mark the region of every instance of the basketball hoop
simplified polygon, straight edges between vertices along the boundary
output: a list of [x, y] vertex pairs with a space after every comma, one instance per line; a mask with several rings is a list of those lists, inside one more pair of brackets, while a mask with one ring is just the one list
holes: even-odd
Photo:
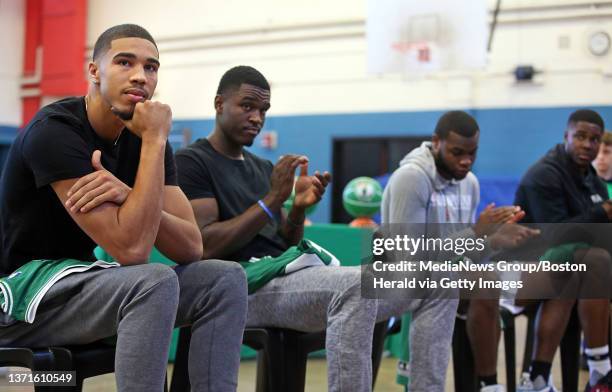
[[407, 42], [398, 41], [391, 44], [391, 49], [400, 54], [403, 60], [405, 68], [408, 70], [433, 70], [439, 67], [439, 63], [437, 47], [434, 42], [429, 41]]
[[418, 75], [434, 71], [461, 69], [479, 69], [486, 65], [487, 15], [487, 2], [483, 0], [457, 1], [448, 0], [368, 0], [367, 34], [368, 44], [368, 72], [373, 73], [403, 73], [407, 76]]
[[434, 45], [432, 42], [424, 41], [419, 42], [396, 42], [391, 44], [391, 49], [403, 55], [409, 56], [413, 58], [420, 63], [430, 63], [432, 60], [432, 49]]

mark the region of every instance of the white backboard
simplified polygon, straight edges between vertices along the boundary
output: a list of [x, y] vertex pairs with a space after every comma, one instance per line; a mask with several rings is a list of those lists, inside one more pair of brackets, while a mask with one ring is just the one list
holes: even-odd
[[486, 0], [368, 0], [367, 29], [368, 53], [368, 72], [373, 73], [422, 73], [440, 70], [454, 70], [480, 68], [486, 64], [486, 49], [488, 37], [487, 8]]

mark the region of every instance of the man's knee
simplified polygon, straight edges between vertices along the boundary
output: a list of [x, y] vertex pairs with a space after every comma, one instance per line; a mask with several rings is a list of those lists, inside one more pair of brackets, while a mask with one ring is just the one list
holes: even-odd
[[609, 279], [612, 272], [612, 259], [608, 251], [601, 248], [594, 247], [592, 248], [577, 250], [574, 254], [574, 263], [584, 265], [586, 270], [583, 274], [583, 279], [586, 277], [595, 283], [599, 281], [607, 282]]
[[235, 295], [246, 298], [247, 288], [247, 284], [246, 275], [243, 268], [237, 262], [218, 260], [203, 260], [184, 266], [177, 267], [177, 272], [179, 273], [181, 284], [187, 279], [200, 285], [212, 287], [221, 294], [228, 294]]
[[201, 263], [207, 263], [206, 267], [211, 268], [218, 277], [218, 283], [226, 290], [237, 290], [246, 292], [247, 282], [246, 274], [243, 267], [239, 263], [231, 261], [215, 260], [208, 260]]
[[336, 277], [335, 282], [337, 290], [341, 296], [345, 297], [349, 297], [353, 298], [357, 300], [364, 299], [361, 294], [361, 274], [359, 269], [353, 268], [343, 268], [341, 267], [333, 271]]
[[598, 264], [605, 263], [609, 264], [612, 263], [612, 259], [609, 252], [605, 249], [597, 247], [591, 247], [593, 248], [581, 249], [574, 252], [574, 263]]
[[582, 298], [607, 298], [612, 297], [608, 283], [612, 277], [612, 258], [607, 250], [595, 247], [593, 248], [583, 249], [579, 250], [574, 253], [574, 262], [578, 264], [584, 265], [585, 271], [578, 273], [581, 282], [579, 296]]
[[174, 288], [178, 292], [178, 279], [172, 268], [166, 265], [158, 263], [150, 263], [141, 265], [124, 267], [120, 267], [121, 275], [135, 287], [139, 287], [143, 290], [147, 290], [156, 286], [162, 286], [170, 289]]
[[339, 294], [334, 302], [332, 302], [332, 307], [334, 304], [338, 308], [347, 308], [347, 307], [356, 313], [361, 314], [364, 319], [376, 320], [378, 309], [378, 300], [364, 297], [361, 291], [361, 278], [359, 269], [351, 269], [347, 268], [340, 271], [342, 272], [338, 277], [338, 284]]
[[118, 268], [117, 275], [108, 277], [114, 279], [119, 278], [123, 280], [121, 285], [118, 289], [117, 295], [121, 295], [120, 292], [124, 294], [123, 297], [124, 305], [129, 303], [135, 306], [144, 306], [148, 309], [153, 309], [157, 314], [174, 315], [178, 306], [179, 292], [179, 284], [177, 276], [169, 266], [157, 263], [123, 267]]

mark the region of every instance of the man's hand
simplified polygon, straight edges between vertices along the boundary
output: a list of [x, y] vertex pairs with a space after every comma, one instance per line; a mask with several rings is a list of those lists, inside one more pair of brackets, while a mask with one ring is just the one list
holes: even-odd
[[602, 203], [602, 207], [603, 207], [607, 215], [609, 220], [612, 221], [612, 199], [608, 199]]
[[284, 155], [274, 166], [270, 180], [271, 184], [271, 188], [268, 194], [263, 200], [266, 205], [273, 209], [279, 209], [281, 205], [290, 195], [293, 189], [295, 171], [298, 166], [309, 163], [307, 157], [295, 155]]
[[499, 228], [489, 239], [491, 246], [494, 250], [511, 249], [520, 245], [529, 239], [540, 234], [540, 229], [534, 229], [514, 223], [505, 223], [499, 227]]
[[331, 180], [331, 175], [328, 171], [321, 174], [317, 171], [315, 172], [314, 176], [308, 176], [308, 164], [301, 164], [300, 174], [295, 184], [295, 198], [292, 206], [295, 208], [305, 209], [319, 202], [324, 194], [326, 187]]
[[147, 100], [145, 101], [136, 103], [132, 119], [126, 120], [119, 118], [131, 132], [137, 135], [144, 141], [148, 139], [156, 139], [162, 141], [166, 140], [170, 131], [172, 123], [172, 111], [168, 105]]
[[67, 194], [68, 198], [65, 205], [74, 213], [78, 212], [85, 213], [93, 209], [106, 202], [111, 202], [117, 205], [122, 205], [125, 201], [131, 189], [103, 167], [101, 163], [101, 152], [97, 149], [92, 155], [92, 166], [96, 171], [80, 178], [70, 189]]
[[525, 216], [525, 212], [518, 206], [509, 206], [495, 207], [494, 203], [491, 203], [482, 211], [474, 227], [474, 230], [477, 236], [481, 236], [491, 234], [498, 230], [501, 225], [507, 223], [515, 223], [521, 220]]

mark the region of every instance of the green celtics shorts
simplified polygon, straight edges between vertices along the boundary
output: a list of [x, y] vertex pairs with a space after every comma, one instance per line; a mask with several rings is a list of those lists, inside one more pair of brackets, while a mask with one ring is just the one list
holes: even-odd
[[573, 259], [574, 253], [578, 250], [591, 248], [592, 246], [584, 242], [574, 242], [560, 245], [550, 248], [540, 257], [540, 261], [544, 260], [553, 262], [558, 263], [564, 263], [566, 262], [573, 263]]

